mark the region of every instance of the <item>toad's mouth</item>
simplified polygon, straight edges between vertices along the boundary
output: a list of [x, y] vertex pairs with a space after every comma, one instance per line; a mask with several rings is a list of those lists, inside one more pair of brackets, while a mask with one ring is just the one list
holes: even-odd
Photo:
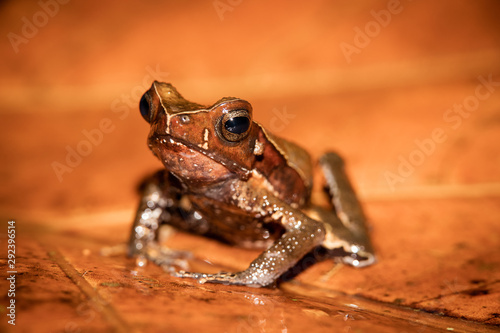
[[163, 163], [167, 159], [183, 159], [183, 162], [192, 164], [196, 163], [201, 154], [212, 161], [224, 167], [230, 171], [237, 174], [242, 178], [248, 179], [252, 171], [238, 164], [226, 157], [204, 148], [201, 146], [173, 136], [169, 134], [164, 134], [162, 135], [156, 135], [150, 138], [149, 143], [150, 148]]

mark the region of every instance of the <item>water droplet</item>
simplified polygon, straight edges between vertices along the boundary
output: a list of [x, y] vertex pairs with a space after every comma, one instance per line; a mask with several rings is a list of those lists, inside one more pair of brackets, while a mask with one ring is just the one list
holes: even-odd
[[[141, 255], [136, 258], [136, 265], [140, 267], [144, 267], [147, 263], [147, 259], [145, 257]], [[141, 246], [142, 248], [142, 243]]]

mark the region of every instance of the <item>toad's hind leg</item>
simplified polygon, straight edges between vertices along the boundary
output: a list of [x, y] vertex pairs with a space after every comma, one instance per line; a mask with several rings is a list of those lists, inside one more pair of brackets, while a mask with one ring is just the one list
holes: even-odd
[[359, 267], [371, 264], [375, 261], [375, 257], [368, 233], [367, 228], [366, 219], [360, 203], [344, 170], [344, 163], [341, 157], [335, 153], [330, 152], [323, 155], [320, 159], [320, 163], [336, 214], [329, 214], [323, 219], [331, 229], [328, 234], [324, 246], [330, 249], [342, 249], [344, 254], [342, 258], [343, 262]]

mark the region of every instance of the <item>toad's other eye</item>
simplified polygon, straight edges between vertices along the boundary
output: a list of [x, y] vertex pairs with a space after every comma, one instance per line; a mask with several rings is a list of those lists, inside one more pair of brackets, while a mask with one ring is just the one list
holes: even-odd
[[151, 110], [148, 95], [147, 97], [147, 93], [145, 93], [142, 97], [139, 104], [140, 112], [143, 118], [149, 123], [150, 121], [151, 116], [150, 112]]
[[222, 117], [221, 126], [221, 132], [223, 137], [227, 140], [232, 142], [236, 142], [241, 140], [246, 137], [249, 131], [251, 123], [250, 117], [247, 110], [236, 110], [226, 114]]

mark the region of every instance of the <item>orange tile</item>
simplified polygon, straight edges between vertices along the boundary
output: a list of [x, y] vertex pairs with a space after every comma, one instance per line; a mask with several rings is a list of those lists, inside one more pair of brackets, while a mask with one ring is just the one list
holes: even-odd
[[[499, 236], [500, 158], [498, 152], [500, 125], [498, 114], [500, 71], [499, 24], [494, 1], [460, 2], [453, 5], [424, 1], [412, 2], [378, 1], [367, 4], [339, 4], [321, 0], [303, 3], [228, 2], [223, 0], [210, 2], [105, 5], [88, 2], [5, 3], [0, 14], [3, 40], [0, 86], [0, 147], [1, 163], [0, 215], [18, 220], [19, 229], [19, 322], [21, 330], [32, 330], [31, 318], [45, 318], [36, 331], [180, 331], [204, 329], [208, 331], [323, 331], [327, 329], [380, 332], [477, 331], [491, 332], [499, 328]], [[339, 268], [329, 261], [318, 263], [276, 289], [259, 289], [206, 285], [170, 277], [152, 264], [139, 271], [126, 256], [100, 257], [100, 249], [126, 241], [138, 198], [135, 189], [140, 179], [161, 165], [146, 148], [147, 125], [137, 111], [138, 99], [154, 78], [172, 82], [189, 100], [209, 104], [228, 94], [247, 99], [254, 105], [255, 119], [278, 134], [301, 144], [317, 157], [326, 150], [338, 150], [347, 160], [348, 171], [369, 215], [380, 262], [366, 269]], [[236, 249], [200, 237], [179, 233], [168, 242], [169, 246], [194, 252], [193, 266], [211, 270], [243, 269], [259, 252]], [[355, 53], [345, 55], [346, 44], [364, 43]], [[12, 32], [23, 38], [21, 44], [12, 45]], [[485, 86], [479, 78], [491, 77], [492, 84]], [[457, 105], [470, 110], [451, 113]], [[29, 31], [34, 19], [39, 25]], [[285, 112], [292, 117], [279, 118]]]

